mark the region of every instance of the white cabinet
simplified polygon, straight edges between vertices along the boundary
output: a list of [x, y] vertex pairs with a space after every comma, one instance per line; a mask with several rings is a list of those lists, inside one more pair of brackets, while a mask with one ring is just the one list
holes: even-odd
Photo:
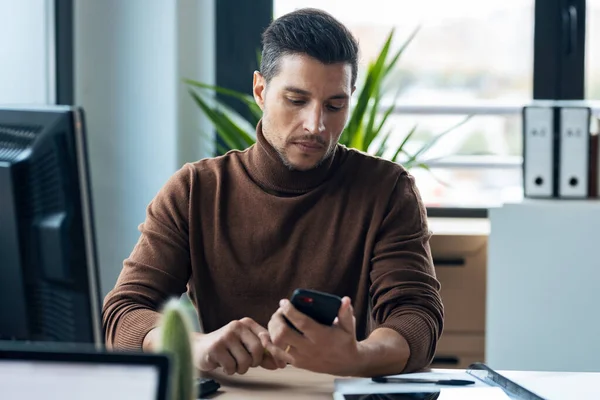
[[489, 211], [491, 229], [488, 246], [486, 317], [486, 362], [494, 369], [541, 370], [600, 371], [600, 201], [550, 200], [528, 200], [518, 204], [509, 204]]

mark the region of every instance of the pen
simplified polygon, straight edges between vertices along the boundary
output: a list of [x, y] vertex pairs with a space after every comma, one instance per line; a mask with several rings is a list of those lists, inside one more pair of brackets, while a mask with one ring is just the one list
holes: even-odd
[[441, 385], [463, 386], [473, 384], [476, 382], [470, 380], [450, 379], [433, 379], [411, 378], [389, 377], [385, 377], [373, 377], [372, 381], [379, 383], [429, 383]]

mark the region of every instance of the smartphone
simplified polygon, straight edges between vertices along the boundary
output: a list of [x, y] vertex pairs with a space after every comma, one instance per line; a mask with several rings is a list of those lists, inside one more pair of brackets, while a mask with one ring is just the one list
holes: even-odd
[[[341, 298], [335, 295], [314, 290], [306, 289], [296, 289], [293, 293], [290, 301], [294, 307], [317, 322], [327, 326], [331, 326], [338, 314], [342, 302]], [[292, 328], [301, 333], [297, 328], [296, 328], [286, 319], [287, 322]]]

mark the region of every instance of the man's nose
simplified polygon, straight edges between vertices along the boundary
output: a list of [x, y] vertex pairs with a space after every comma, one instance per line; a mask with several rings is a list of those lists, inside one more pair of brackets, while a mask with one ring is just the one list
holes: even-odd
[[325, 130], [324, 118], [324, 114], [322, 108], [317, 105], [309, 110], [305, 120], [305, 129], [308, 133], [315, 134], [322, 134]]

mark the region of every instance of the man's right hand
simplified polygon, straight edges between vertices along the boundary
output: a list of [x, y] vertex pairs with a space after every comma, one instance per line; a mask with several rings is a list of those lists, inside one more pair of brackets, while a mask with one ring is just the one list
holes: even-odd
[[244, 374], [252, 367], [260, 366], [267, 369], [283, 368], [291, 361], [290, 356], [272, 343], [267, 329], [261, 326], [250, 318], [244, 318], [238, 321], [233, 321], [216, 331], [206, 334], [198, 334], [194, 341], [194, 357], [197, 367], [202, 371], [210, 371], [221, 366], [224, 373], [231, 375], [235, 373]]
[[[244, 374], [252, 367], [261, 367], [272, 370], [285, 367], [291, 360], [290, 356], [272, 343], [267, 329], [261, 326], [250, 318], [244, 318], [238, 321], [233, 321], [218, 330], [207, 334], [195, 333], [193, 340], [194, 363], [197, 368], [202, 371], [211, 371], [217, 368], [222, 367], [224, 373], [231, 375], [235, 373]], [[154, 328], [146, 337], [144, 341], [144, 350], [147, 351], [154, 347], [154, 342], [158, 333]]]

